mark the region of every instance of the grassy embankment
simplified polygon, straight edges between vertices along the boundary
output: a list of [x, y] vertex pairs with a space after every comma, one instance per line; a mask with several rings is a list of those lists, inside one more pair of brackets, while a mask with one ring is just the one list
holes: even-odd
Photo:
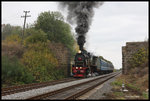
[[[115, 81], [110, 84], [113, 86], [113, 87], [111, 92], [107, 94], [103, 94], [106, 96], [106, 99], [148, 99], [149, 97], [148, 92], [149, 88], [148, 83], [149, 85], [148, 76], [149, 75], [148, 71], [149, 67], [148, 69], [148, 49], [145, 50], [141, 48], [137, 53], [133, 54], [132, 58], [130, 62], [131, 69], [129, 71], [127, 75], [122, 75], [119, 77], [117, 77]], [[129, 90], [127, 91], [123, 91], [122, 88], [122, 84], [126, 85], [125, 86], [125, 89]]]

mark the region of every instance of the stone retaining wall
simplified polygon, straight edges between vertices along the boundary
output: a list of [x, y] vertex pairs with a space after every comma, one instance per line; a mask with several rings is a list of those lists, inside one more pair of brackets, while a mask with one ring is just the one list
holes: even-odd
[[67, 76], [71, 75], [70, 74], [70, 64], [71, 60], [69, 59], [71, 59], [71, 55], [70, 50], [61, 43], [53, 43], [49, 44], [49, 47], [54, 54], [54, 55], [58, 61], [59, 64], [58, 68], [64, 68], [65, 74]]
[[148, 48], [148, 42], [144, 41], [145, 42], [126, 42], [126, 46], [123, 46], [122, 49], [122, 72], [123, 74], [127, 74], [128, 71], [129, 73], [128, 69], [130, 68], [129, 65], [128, 60], [132, 57], [132, 53], [133, 54], [139, 49], [143, 47]]

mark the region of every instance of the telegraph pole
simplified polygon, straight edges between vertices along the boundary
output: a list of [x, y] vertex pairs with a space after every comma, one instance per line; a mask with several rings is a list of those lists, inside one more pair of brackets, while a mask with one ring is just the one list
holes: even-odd
[[25, 15], [26, 16], [22, 16], [20, 17], [24, 17], [24, 26], [23, 27], [22, 38], [24, 37], [25, 25], [26, 21], [26, 17], [31, 17], [31, 15], [27, 15], [27, 13], [31, 12], [29, 11], [24, 11]]

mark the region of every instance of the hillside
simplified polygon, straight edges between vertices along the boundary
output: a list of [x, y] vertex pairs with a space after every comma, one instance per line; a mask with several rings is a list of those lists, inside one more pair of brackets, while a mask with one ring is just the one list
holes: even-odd
[[3, 38], [1, 39], [2, 41], [2, 87], [6, 87], [8, 86], [24, 84], [33, 83], [44, 82], [48, 81], [61, 79], [67, 77], [70, 71], [70, 68], [68, 64], [69, 64], [71, 59], [76, 51], [76, 43], [72, 33], [70, 25], [68, 23], [64, 22], [62, 14], [59, 12], [53, 12], [47, 11], [49, 12], [42, 12], [38, 17], [36, 22], [26, 28], [24, 35], [22, 35], [22, 28], [19, 26], [13, 26], [9, 24], [4, 25], [3, 31], [2, 34]]

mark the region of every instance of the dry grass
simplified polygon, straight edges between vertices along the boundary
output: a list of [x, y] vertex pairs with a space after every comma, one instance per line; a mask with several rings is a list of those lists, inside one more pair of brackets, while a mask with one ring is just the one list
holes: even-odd
[[16, 56], [19, 58], [21, 58], [24, 51], [24, 50], [23, 46], [20, 46], [22, 45], [16, 42], [11, 42], [11, 45], [10, 43], [6, 43], [2, 42], [2, 55], [6, 55], [11, 58], [11, 57]]
[[[130, 70], [130, 74], [129, 72], [128, 75], [121, 75], [120, 77], [116, 78], [116, 80], [112, 83], [113, 89], [112, 87], [112, 92], [111, 92], [107, 94], [105, 94], [106, 96], [106, 98], [115, 99], [135, 99], [133, 100], [138, 99], [148, 99], [148, 92], [145, 91], [148, 89], [149, 89], [149, 75], [148, 70], [149, 72], [148, 68], [149, 70], [148, 66], [148, 62], [147, 64], [146, 62], [142, 64], [141, 67], [138, 67]], [[125, 88], [129, 91], [127, 92], [123, 92], [121, 91], [122, 87], [121, 87], [124, 82], [125, 86]]]

